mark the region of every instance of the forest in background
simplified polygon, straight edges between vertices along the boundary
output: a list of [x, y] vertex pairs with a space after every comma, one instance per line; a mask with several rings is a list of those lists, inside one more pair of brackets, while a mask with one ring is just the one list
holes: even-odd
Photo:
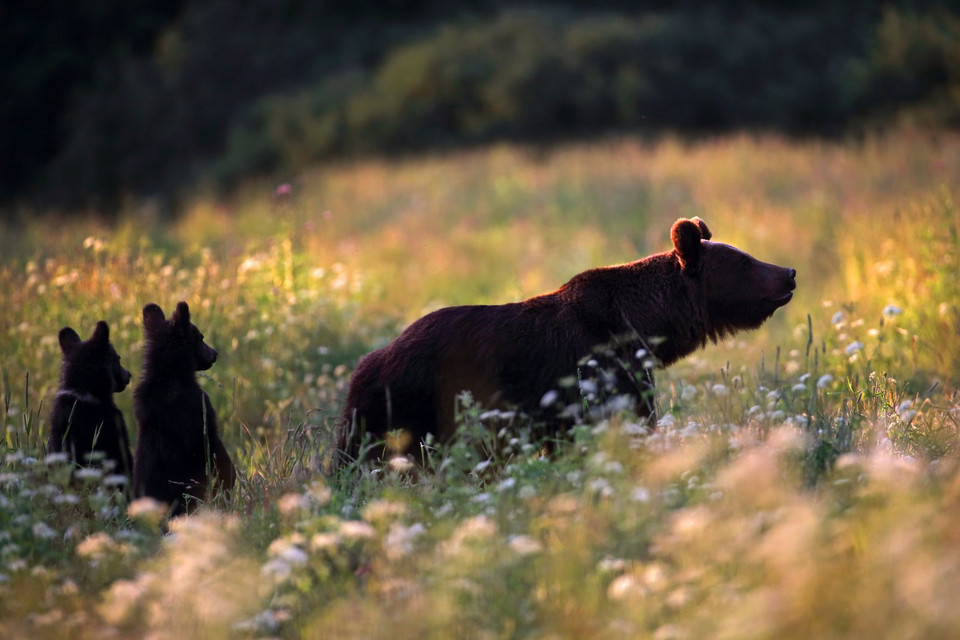
[[544, 143], [614, 133], [699, 135], [738, 130], [779, 131], [790, 135], [845, 136], [891, 125], [954, 127], [960, 120], [960, 13], [956, 3], [925, 1], [782, 2], [695, 2], [691, 0], [509, 3], [501, 0], [324, 3], [208, 0], [126, 2], [99, 0], [83, 2], [12, 2], [0, 7], [0, 124], [0, 214], [9, 221], [49, 210], [62, 212], [95, 211], [108, 217], [144, 199], [171, 213], [197, 191], [221, 193], [253, 177], [287, 179], [313, 165], [334, 159], [450, 148], [502, 140]]

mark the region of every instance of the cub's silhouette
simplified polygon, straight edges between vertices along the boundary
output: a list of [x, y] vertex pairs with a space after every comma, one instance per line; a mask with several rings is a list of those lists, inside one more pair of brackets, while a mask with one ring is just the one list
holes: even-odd
[[94, 450], [102, 452], [107, 460], [113, 461], [115, 471], [131, 478], [132, 460], [128, 435], [123, 415], [114, 403], [113, 394], [123, 391], [129, 383], [132, 374], [121, 365], [120, 357], [109, 340], [109, 325], [104, 321], [100, 321], [88, 341], [83, 341], [72, 327], [65, 327], [59, 331], [59, 342], [63, 357], [60, 384], [53, 407], [51, 431], [48, 443], [48, 452], [66, 452], [71, 459], [81, 465], [89, 462], [88, 455]]
[[152, 302], [143, 308], [144, 335], [146, 340], [142, 380], [134, 392], [135, 408], [139, 431], [134, 466], [134, 490], [137, 497], [148, 496], [171, 505], [171, 515], [186, 513], [210, 495], [211, 481], [214, 481], [213, 491], [229, 491], [235, 481], [235, 468], [219, 437], [217, 416], [208, 396], [199, 386], [195, 372], [209, 369], [217, 359], [218, 353], [204, 342], [203, 336], [190, 319], [190, 312], [186, 302], [179, 302], [171, 319], [167, 321], [161, 308]]
[[[537, 414], [546, 392], [555, 389], [560, 379], [578, 374], [579, 363], [599, 345], [608, 345], [602, 351], [614, 364], [617, 391], [639, 395], [638, 414], [653, 415], [653, 378], [651, 370], [628, 366], [637, 363], [635, 353], [666, 367], [708, 343], [740, 331], [759, 327], [777, 309], [790, 301], [796, 286], [796, 270], [765, 263], [729, 245], [711, 241], [712, 234], [702, 219], [680, 219], [671, 227], [672, 249], [628, 264], [596, 268], [581, 273], [553, 292], [516, 303], [486, 306], [463, 306], [441, 309], [414, 322], [392, 344], [362, 357], [351, 380], [338, 438], [341, 461], [357, 458], [365, 433], [378, 442], [389, 434], [393, 453], [412, 454], [429, 432], [443, 443], [455, 434], [455, 397], [464, 389], [486, 407], [515, 407]], [[385, 448], [373, 453], [384, 456]]]

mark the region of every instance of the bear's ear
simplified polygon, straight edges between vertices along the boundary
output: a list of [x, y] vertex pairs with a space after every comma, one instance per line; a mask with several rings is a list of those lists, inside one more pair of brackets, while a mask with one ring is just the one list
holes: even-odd
[[109, 328], [107, 323], [101, 320], [97, 324], [93, 334], [89, 341], [105, 345], [109, 343]]
[[671, 230], [671, 237], [683, 272], [694, 272], [699, 271], [702, 251], [701, 242], [703, 238], [699, 219], [679, 219], [674, 224]]
[[185, 301], [180, 301], [177, 305], [176, 309], [172, 317], [175, 326], [182, 328], [188, 326], [190, 323], [190, 313], [188, 305]]
[[81, 339], [75, 330], [70, 327], [65, 327], [60, 330], [58, 338], [61, 349], [64, 355], [68, 355], [81, 343]]
[[695, 217], [691, 220], [697, 223], [699, 227], [701, 232], [701, 236], [703, 240], [710, 240], [712, 237], [712, 233], [704, 221], [698, 217]]
[[166, 323], [166, 319], [164, 313], [160, 307], [154, 303], [150, 303], [144, 307], [142, 313], [145, 333], [152, 334], [156, 333], [162, 329]]

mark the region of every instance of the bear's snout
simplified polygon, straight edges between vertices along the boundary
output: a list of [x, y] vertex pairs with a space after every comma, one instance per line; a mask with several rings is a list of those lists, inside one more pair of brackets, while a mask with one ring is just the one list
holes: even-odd
[[197, 357], [197, 370], [201, 371], [210, 369], [217, 360], [219, 355], [216, 350], [205, 343], [202, 343], [200, 347], [200, 351]]
[[793, 298], [793, 292], [796, 288], [796, 269], [792, 268], [781, 268], [782, 277], [780, 279], [778, 290], [770, 299], [780, 307], [786, 304]]
[[119, 392], [124, 390], [130, 382], [132, 376], [129, 370], [121, 367], [117, 387], [115, 391]]

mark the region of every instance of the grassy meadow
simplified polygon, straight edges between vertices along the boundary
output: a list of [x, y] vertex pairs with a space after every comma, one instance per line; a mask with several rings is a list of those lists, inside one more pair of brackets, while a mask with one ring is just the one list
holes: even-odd
[[[130, 208], [115, 227], [85, 219], [43, 219], [0, 229], [0, 637], [299, 638], [960, 638], [960, 456], [960, 135], [905, 132], [844, 143], [790, 141], [774, 136], [733, 136], [701, 141], [614, 139], [550, 148], [497, 146], [455, 153], [318, 168], [288, 182], [251, 184], [230, 201], [195, 196], [182, 218], [166, 221], [148, 204]], [[707, 348], [657, 376], [660, 424], [652, 431], [613, 403], [596, 407], [552, 460], [545, 460], [523, 419], [464, 403], [462, 440], [430, 453], [436, 473], [412, 474], [400, 462], [328, 473], [332, 431], [357, 357], [388, 342], [407, 324], [432, 309], [455, 304], [508, 302], [551, 290], [588, 267], [623, 262], [668, 249], [671, 222], [696, 214], [709, 223], [715, 238], [798, 272], [796, 297], [759, 330]], [[131, 399], [142, 365], [141, 308], [155, 301], [169, 314], [180, 299], [190, 302], [192, 317], [221, 358], [200, 380], [219, 413], [223, 436], [241, 475], [233, 496], [159, 532], [156, 509], [145, 500], [126, 504], [118, 478], [89, 471], [71, 483], [69, 467], [43, 450], [61, 362], [56, 332], [69, 324], [86, 340], [100, 318], [110, 322], [112, 340], [135, 379], [116, 399], [136, 440]]]

